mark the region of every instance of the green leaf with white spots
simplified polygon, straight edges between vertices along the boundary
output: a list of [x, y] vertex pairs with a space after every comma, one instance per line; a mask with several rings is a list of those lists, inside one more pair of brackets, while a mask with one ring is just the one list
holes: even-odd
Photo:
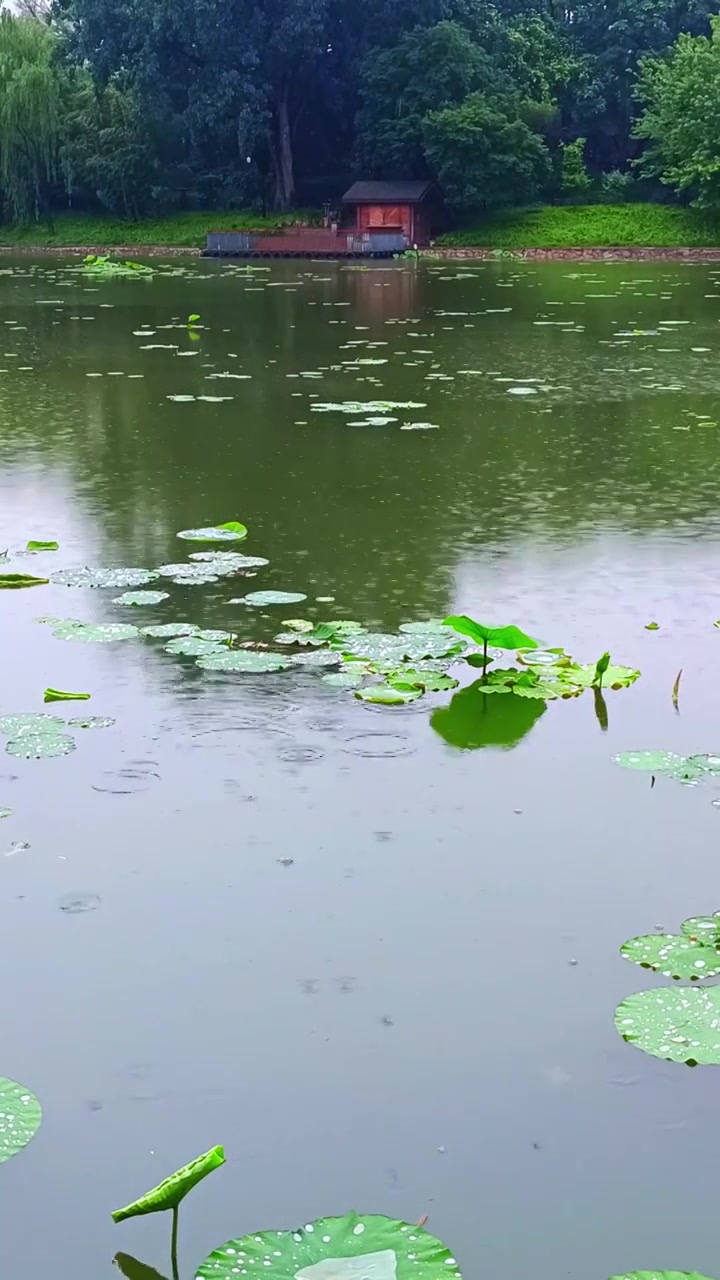
[[36, 759], [58, 757], [69, 754], [75, 750], [75, 741], [70, 735], [58, 733], [33, 733], [27, 732], [16, 738], [10, 739], [6, 746], [6, 753], [19, 758], [30, 759]]
[[129, 606], [147, 606], [156, 605], [169, 598], [169, 593], [161, 591], [149, 590], [145, 591], [126, 592], [119, 596], [114, 598], [113, 603]]
[[342, 669], [342, 671], [330, 673], [322, 677], [324, 683], [337, 687], [353, 689], [358, 688], [361, 686], [365, 678], [364, 674], [355, 674]]
[[16, 1081], [0, 1077], [0, 1163], [7, 1161], [28, 1145], [39, 1129], [42, 1121], [42, 1110], [39, 1100], [32, 1092]]
[[113, 1222], [117, 1223], [132, 1217], [175, 1209], [185, 1197], [196, 1185], [213, 1171], [225, 1163], [225, 1156], [222, 1146], [216, 1146], [173, 1174], [132, 1203], [112, 1213]]
[[[610, 665], [609, 663], [600, 670], [603, 658], [597, 664], [572, 664], [564, 670], [564, 678], [576, 685], [586, 688], [601, 685], [603, 689], [617, 689], [627, 687], [636, 681], [640, 677], [641, 671], [624, 666]], [[604, 659], [610, 655], [603, 655]]]
[[379, 1215], [362, 1215], [352, 1212], [341, 1217], [321, 1218], [293, 1231], [268, 1231], [228, 1241], [211, 1253], [198, 1269], [196, 1280], [236, 1280], [238, 1273], [266, 1272], [273, 1280], [440, 1280], [444, 1277], [461, 1280], [458, 1264], [445, 1245], [423, 1228]]
[[268, 590], [248, 593], [242, 600], [232, 600], [228, 603], [244, 603], [254, 607], [261, 607], [279, 605], [286, 605], [299, 603], [307, 599], [306, 594], [297, 592], [289, 592]]
[[685, 757], [670, 752], [654, 751], [652, 752], [624, 752], [612, 758], [614, 762], [624, 767], [666, 776], [683, 783], [690, 784], [705, 780], [720, 772], [720, 756], [712, 754], [701, 754]]
[[108, 643], [132, 639], [139, 635], [139, 629], [131, 624], [112, 623], [108, 624], [87, 624], [72, 620], [68, 620], [53, 628], [53, 636], [58, 639], [63, 640], [77, 641], [85, 643]]
[[226, 651], [226, 646], [218, 642], [210, 642], [202, 639], [197, 635], [188, 635], [171, 639], [164, 647], [166, 653], [192, 657], [206, 656], [212, 653], [221, 653]]
[[84, 567], [76, 570], [60, 570], [52, 574], [50, 580], [53, 584], [60, 585], [93, 588], [111, 587], [120, 589], [141, 587], [156, 579], [159, 571], [139, 568], [121, 568], [109, 569]]
[[720, 912], [709, 916], [701, 916], [688, 918], [681, 925], [681, 931], [687, 938], [710, 945], [720, 944]]
[[200, 656], [197, 661], [197, 665], [205, 670], [220, 671], [241, 674], [260, 674], [283, 671], [292, 664], [289, 655], [255, 650], [233, 650], [223, 647], [221, 652]]
[[162, 639], [169, 639], [194, 635], [198, 632], [199, 628], [195, 624], [183, 623], [166, 623], [142, 628], [141, 633], [148, 637]]
[[20, 713], [0, 717], [0, 733], [15, 738], [21, 737], [25, 734], [55, 734], [64, 730], [65, 724], [64, 720], [59, 717], [42, 713]]
[[220, 525], [209, 527], [183, 530], [177, 533], [178, 538], [185, 540], [204, 542], [233, 541], [241, 540], [247, 537], [248, 531], [247, 527], [238, 521], [230, 521]]
[[684, 935], [657, 934], [640, 936], [628, 940], [620, 948], [621, 955], [631, 962], [675, 980], [686, 980], [695, 981], [717, 975], [720, 971], [720, 950], [711, 945], [703, 945]]
[[402, 687], [398, 684], [393, 685], [387, 684], [379, 684], [356, 690], [355, 697], [365, 702], [372, 704], [391, 706], [403, 705], [414, 701], [422, 696], [422, 689], [416, 686], [409, 685]]
[[410, 666], [402, 666], [387, 674], [387, 682], [391, 684], [409, 685], [418, 687], [427, 692], [437, 692], [450, 690], [456, 688], [460, 684], [458, 680], [443, 673], [425, 669], [416, 669]]
[[250, 569], [265, 567], [269, 564], [269, 560], [259, 556], [248, 556], [238, 552], [214, 550], [189, 553], [189, 561], [204, 563], [213, 571], [220, 574], [229, 574]]
[[694, 987], [688, 988], [661, 988], [631, 995], [616, 1008], [615, 1025], [622, 1038], [647, 1053], [660, 1058], [690, 1065], [720, 1065], [720, 987]]
[[68, 726], [71, 727], [85, 729], [95, 729], [111, 727], [116, 723], [112, 717], [92, 716], [74, 718], [68, 721]]
[[313, 668], [326, 668], [337, 667], [340, 662], [340, 655], [334, 652], [322, 649], [290, 655], [290, 660], [293, 666], [297, 666]]

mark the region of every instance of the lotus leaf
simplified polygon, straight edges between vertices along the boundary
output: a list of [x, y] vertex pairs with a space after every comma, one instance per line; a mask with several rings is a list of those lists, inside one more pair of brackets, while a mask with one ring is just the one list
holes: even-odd
[[182, 563], [166, 564], [158, 567], [157, 574], [163, 577], [171, 578], [176, 582], [182, 578], [186, 584], [203, 584], [218, 581], [223, 571], [212, 564], [197, 564], [186, 562]]
[[50, 758], [66, 755], [75, 750], [75, 740], [67, 734], [42, 732], [38, 733], [24, 732], [21, 736], [9, 740], [6, 746], [6, 751], [8, 755], [30, 759]]
[[715, 913], [711, 916], [690, 917], [681, 924], [681, 930], [684, 935], [694, 941], [699, 941], [712, 946], [720, 943], [720, 913]]
[[42, 1121], [42, 1112], [39, 1100], [32, 1092], [16, 1081], [0, 1077], [0, 1163], [7, 1161], [25, 1147], [37, 1133]]
[[59, 717], [41, 713], [21, 713], [0, 717], [0, 733], [15, 738], [27, 733], [32, 734], [56, 734], [63, 731], [65, 727], [65, 721]]
[[246, 539], [248, 532], [247, 526], [234, 520], [216, 526], [183, 530], [176, 535], [180, 539], [203, 542], [236, 541]]
[[176, 1172], [138, 1199], [127, 1206], [112, 1213], [113, 1222], [118, 1223], [129, 1218], [167, 1210], [175, 1210], [187, 1194], [210, 1173], [226, 1162], [222, 1146], [216, 1146]]
[[615, 1025], [620, 1035], [628, 1042], [656, 1057], [690, 1065], [720, 1065], [720, 987], [703, 988], [695, 986], [690, 988], [660, 988], [631, 995], [616, 1008]]
[[204, 670], [222, 671], [234, 673], [268, 673], [287, 669], [292, 663], [287, 655], [264, 651], [248, 650], [231, 650], [224, 647], [221, 652], [200, 656], [196, 664]]
[[55, 541], [46, 541], [30, 540], [26, 545], [27, 552], [46, 552], [57, 551], [59, 548], [59, 543]]
[[218, 642], [210, 642], [200, 639], [197, 634], [171, 639], [164, 647], [166, 653], [195, 657], [206, 656], [212, 653], [221, 653], [227, 651], [227, 646]]
[[720, 951], [715, 946], [699, 943], [684, 935], [655, 934], [633, 938], [624, 943], [620, 949], [621, 954], [627, 960], [676, 980], [684, 979], [694, 981], [720, 974]]
[[48, 584], [50, 580], [46, 578], [42, 578], [27, 574], [15, 573], [4, 573], [0, 575], [0, 589], [16, 589]]
[[458, 686], [458, 680], [443, 673], [427, 669], [417, 669], [410, 666], [397, 668], [386, 676], [388, 684], [403, 686], [407, 685], [419, 687], [426, 692], [438, 692], [452, 689]]
[[69, 720], [68, 723], [69, 727], [88, 729], [97, 729], [110, 727], [115, 724], [115, 720], [110, 717], [90, 716], [85, 718], [80, 717]]
[[134, 568], [101, 569], [84, 567], [76, 570], [60, 570], [52, 574], [50, 580], [53, 584], [60, 585], [93, 588], [111, 587], [120, 589], [141, 587], [157, 578], [159, 571]]
[[323, 668], [336, 667], [340, 663], [341, 659], [339, 654], [326, 650], [316, 650], [305, 653], [301, 653], [290, 655], [290, 660], [294, 666], [303, 666], [313, 668]]
[[149, 637], [162, 639], [163, 638], [170, 639], [176, 637], [188, 636], [196, 634], [199, 629], [195, 624], [183, 623], [169, 623], [145, 627], [140, 630], [142, 634]]
[[89, 700], [91, 696], [89, 693], [75, 693], [51, 688], [47, 688], [44, 693], [44, 702], [49, 703], [59, 701], [82, 700]]
[[390, 706], [403, 705], [413, 701], [422, 696], [422, 687], [408, 684], [403, 687], [399, 682], [394, 684], [379, 684], [356, 690], [355, 697], [365, 702]]
[[500, 627], [490, 627], [475, 621], [465, 615], [454, 615], [448, 617], [444, 620], [445, 624], [460, 634], [467, 636], [477, 644], [491, 645], [501, 649], [534, 649], [538, 647], [538, 642], [515, 626], [511, 625]]
[[266, 557], [254, 556], [247, 556], [242, 553], [216, 550], [190, 553], [189, 560], [208, 564], [210, 571], [222, 574], [229, 574], [239, 571], [269, 566], [269, 561]]
[[676, 755], [671, 752], [625, 752], [613, 757], [613, 761], [623, 767], [664, 775], [686, 784], [693, 784], [720, 773], [720, 756], [707, 754], [702, 754], [686, 757]]
[[56, 638], [62, 640], [71, 640], [89, 643], [106, 643], [129, 640], [139, 635], [139, 629], [132, 624], [121, 624], [117, 623], [103, 624], [95, 624], [83, 623], [73, 620], [68, 620], [54, 627], [52, 635]]
[[709, 1280], [709, 1278], [700, 1273], [673, 1271], [668, 1270], [652, 1271], [645, 1270], [619, 1274], [610, 1278], [610, 1280]]
[[169, 592], [149, 590], [147, 591], [125, 592], [121, 596], [114, 598], [113, 603], [131, 606], [147, 606], [159, 604], [164, 600], [169, 598]]
[[276, 605], [282, 605], [299, 603], [307, 599], [306, 594], [295, 592], [270, 591], [249, 592], [242, 601], [233, 601], [229, 603], [246, 603], [254, 607], [260, 607]]
[[211, 1253], [198, 1269], [196, 1280], [235, 1280], [239, 1270], [265, 1269], [278, 1280], [371, 1280], [440, 1280], [441, 1275], [456, 1280], [460, 1278], [458, 1264], [443, 1243], [420, 1227], [378, 1215], [362, 1215], [352, 1212], [340, 1217], [319, 1219], [293, 1231], [267, 1231], [228, 1241]]
[[454, 642], [455, 635], [452, 627], [447, 626], [443, 620], [438, 618], [432, 618], [427, 620], [402, 623], [398, 629], [401, 633], [408, 634], [418, 634], [425, 636], [430, 633], [437, 634], [444, 637], [451, 637]]
[[344, 669], [340, 671], [328, 674], [322, 677], [324, 683], [338, 687], [351, 688], [358, 688], [363, 682], [365, 675], [347, 671]]
[[[591, 687], [600, 685], [614, 689], [627, 687], [636, 681], [640, 675], [640, 671], [623, 666], [610, 665], [609, 660], [609, 655], [604, 655], [597, 664], [579, 664], [573, 663], [565, 669], [565, 677], [571, 682], [582, 687]], [[606, 656], [609, 661], [603, 665], [603, 670], [599, 669]]]

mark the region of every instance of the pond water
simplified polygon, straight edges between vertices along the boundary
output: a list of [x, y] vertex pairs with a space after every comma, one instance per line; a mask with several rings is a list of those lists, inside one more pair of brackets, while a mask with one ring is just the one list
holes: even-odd
[[[73, 730], [78, 749], [62, 759], [1, 758], [0, 922], [4, 979], [0, 1073], [25, 1082], [43, 1101], [45, 1123], [28, 1150], [1, 1170], [0, 1273], [100, 1280], [120, 1249], [167, 1273], [168, 1219], [158, 1215], [114, 1227], [109, 1214], [216, 1141], [225, 1143], [229, 1164], [192, 1195], [181, 1215], [182, 1276], [227, 1236], [356, 1208], [414, 1220], [424, 1213], [471, 1276], [599, 1277], [638, 1267], [714, 1269], [717, 1247], [716, 1073], [650, 1059], [617, 1037], [612, 1011], [627, 994], [662, 982], [619, 957], [624, 939], [720, 906], [718, 785], [688, 786], [615, 767], [615, 752], [659, 748], [688, 753], [718, 749], [720, 326], [720, 272], [703, 266], [488, 263], [269, 264], [167, 263], [153, 279], [84, 279], [74, 261], [5, 259], [0, 286], [0, 550], [56, 538], [60, 551], [7, 560], [7, 569], [46, 576], [59, 568], [163, 565], [188, 559], [179, 530], [239, 519], [250, 528], [241, 551], [270, 560], [255, 576], [197, 584], [158, 583], [170, 598], [141, 608], [112, 603], [120, 590], [46, 585], [0, 596], [1, 714], [42, 711], [45, 687], [91, 692], [91, 701], [46, 708], [68, 719], [86, 713], [116, 720], [104, 730]], [[240, 676], [204, 671], [149, 637], [108, 644], [63, 643], [38, 616], [144, 625], [186, 621], [269, 642], [287, 617], [355, 619], [382, 632], [449, 612], [517, 625], [589, 662], [604, 652], [643, 671], [633, 688], [607, 694], [608, 729], [596, 720], [592, 696], [538, 705], [509, 729], [496, 712], [495, 747], [470, 749], [476, 725], [430, 717], [452, 697], [436, 693], [399, 709], [367, 706], [310, 670]], [[259, 588], [304, 593], [305, 603], [252, 609], [228, 600]], [[413, 401], [418, 408], [368, 411], [382, 426], [314, 403]], [[684, 668], [677, 712], [670, 691]]]

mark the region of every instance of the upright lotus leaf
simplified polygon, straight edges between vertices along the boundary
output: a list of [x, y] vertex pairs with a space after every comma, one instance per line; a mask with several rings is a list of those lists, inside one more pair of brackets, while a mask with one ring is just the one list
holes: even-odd
[[321, 1218], [294, 1231], [267, 1231], [228, 1241], [213, 1251], [198, 1269], [196, 1280], [235, 1280], [239, 1272], [266, 1271], [273, 1280], [440, 1280], [444, 1276], [460, 1280], [458, 1264], [442, 1242], [420, 1227], [379, 1215], [362, 1215], [352, 1212], [341, 1217]]
[[112, 1213], [113, 1222], [118, 1223], [129, 1218], [157, 1212], [176, 1209], [187, 1194], [211, 1172], [225, 1163], [223, 1146], [216, 1146], [171, 1175], [157, 1186], [129, 1205]]
[[430, 717], [431, 727], [451, 746], [467, 750], [490, 748], [512, 749], [528, 734], [547, 708], [544, 701], [523, 700], [511, 693], [508, 697], [498, 698], [488, 697], [481, 681], [477, 681], [454, 694], [448, 706], [437, 708]]
[[691, 917], [681, 924], [681, 930], [684, 935], [694, 941], [698, 941], [711, 946], [720, 945], [720, 911], [710, 916]]
[[646, 991], [630, 996], [617, 1007], [615, 1014], [615, 1025], [620, 1035], [628, 1042], [656, 1057], [690, 1065], [720, 1065], [720, 987], [694, 987], [688, 988], [662, 988]]
[[53, 552], [59, 550], [59, 543], [55, 541], [49, 541], [29, 540], [26, 545], [27, 552]]
[[188, 529], [178, 532], [176, 536], [181, 539], [186, 540], [203, 542], [236, 541], [246, 538], [248, 533], [247, 526], [237, 521], [229, 521], [215, 526], [193, 529]]
[[60, 701], [83, 700], [89, 700], [91, 696], [90, 693], [72, 692], [51, 688], [47, 688], [44, 693], [44, 702], [48, 703]]
[[720, 971], [720, 946], [706, 945], [683, 935], [656, 934], [636, 937], [628, 940], [620, 948], [621, 955], [631, 962], [674, 979], [696, 981], [717, 975]]
[[538, 641], [529, 636], [514, 625], [509, 625], [501, 627], [490, 627], [475, 621], [465, 615], [453, 615], [444, 619], [444, 624], [460, 634], [467, 636], [476, 643], [484, 646], [491, 645], [501, 649], [534, 649], [538, 647]]
[[16, 589], [48, 584], [50, 580], [47, 578], [36, 577], [32, 575], [19, 573], [4, 573], [0, 575], [0, 589]]
[[37, 1133], [42, 1121], [42, 1110], [38, 1098], [21, 1084], [10, 1079], [0, 1077], [0, 1163], [7, 1161], [25, 1147]]

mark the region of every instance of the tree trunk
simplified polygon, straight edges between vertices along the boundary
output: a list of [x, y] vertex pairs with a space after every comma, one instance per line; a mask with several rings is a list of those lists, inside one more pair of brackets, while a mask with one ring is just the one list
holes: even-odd
[[272, 157], [275, 183], [274, 206], [276, 210], [287, 210], [295, 204], [295, 189], [292, 142], [292, 133], [290, 124], [287, 85], [283, 84], [280, 89], [276, 101], [273, 122]]

